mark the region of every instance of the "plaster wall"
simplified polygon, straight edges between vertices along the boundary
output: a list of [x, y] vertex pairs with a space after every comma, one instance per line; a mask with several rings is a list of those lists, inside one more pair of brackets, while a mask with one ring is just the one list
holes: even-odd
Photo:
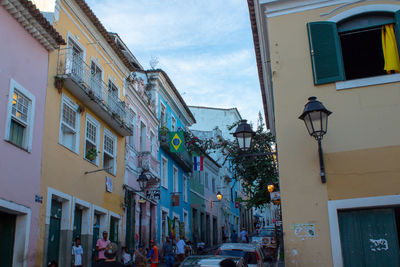
[[[270, 43], [272, 75], [273, 80], [277, 144], [279, 155], [279, 165], [286, 266], [332, 266], [332, 259], [327, 204], [327, 200], [393, 194], [398, 194], [399, 183], [397, 178], [399, 170], [394, 158], [398, 157], [400, 141], [397, 134], [400, 120], [397, 115], [400, 110], [400, 88], [398, 83], [393, 83], [361, 87], [337, 91], [334, 83], [314, 87], [306, 25], [306, 22], [328, 20], [330, 17], [358, 6], [377, 4], [398, 4], [391, 1], [369, 1], [364, 3], [344, 5], [337, 9], [338, 5], [268, 18], [268, 31]], [[320, 182], [317, 143], [307, 132], [303, 122], [298, 119], [309, 96], [316, 96], [333, 113], [329, 118], [328, 132], [323, 141], [327, 179], [326, 185]], [[315, 238], [301, 238], [296, 235], [293, 228], [294, 224], [312, 223], [315, 228]], [[333, 12], [327, 17], [321, 17], [322, 13]]]
[[[4, 37], [0, 44], [0, 134], [1, 138], [0, 143], [0, 180], [1, 184], [0, 189], [0, 198], [12, 202], [28, 207], [31, 211], [30, 231], [29, 242], [29, 250], [26, 260], [22, 254], [18, 262], [22, 266], [24, 262], [29, 266], [34, 266], [36, 242], [40, 232], [37, 227], [39, 218], [39, 211], [40, 203], [35, 203], [35, 195], [40, 195], [40, 186], [42, 143], [43, 137], [44, 109], [47, 81], [48, 59], [48, 51], [21, 26], [3, 7], [0, 7], [0, 35]], [[33, 127], [32, 148], [30, 152], [24, 150], [7, 142], [5, 138], [7, 114], [10, 90], [10, 82], [12, 78], [14, 80], [35, 96], [35, 101]]]

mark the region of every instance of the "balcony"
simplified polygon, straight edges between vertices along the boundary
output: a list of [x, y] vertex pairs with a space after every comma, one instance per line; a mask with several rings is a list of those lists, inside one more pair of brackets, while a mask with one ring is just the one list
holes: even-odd
[[75, 53], [70, 49], [59, 49], [57, 77], [64, 78], [64, 82], [63, 86], [104, 121], [114, 130], [119, 134], [123, 136], [127, 136], [132, 134], [132, 125], [128, 124], [127, 122], [131, 121], [125, 107], [125, 102], [121, 101], [118, 96], [108, 89], [108, 86], [97, 76], [93, 74], [90, 68], [79, 55]]
[[150, 151], [145, 151], [147, 152], [140, 152], [140, 153], [138, 157], [138, 166], [144, 170], [148, 170], [152, 175], [156, 177], [160, 177], [160, 162], [152, 156]]
[[186, 148], [185, 148], [183, 152], [177, 152], [179, 153], [171, 152], [170, 149], [168, 139], [168, 135], [161, 135], [159, 136], [160, 144], [161, 148], [168, 154], [181, 166], [184, 171], [188, 172], [192, 172], [193, 168], [193, 164], [191, 155], [189, 153]]

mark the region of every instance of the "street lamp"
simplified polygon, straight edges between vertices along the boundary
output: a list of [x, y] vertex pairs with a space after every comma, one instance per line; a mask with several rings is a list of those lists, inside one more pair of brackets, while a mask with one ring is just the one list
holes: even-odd
[[332, 112], [326, 109], [321, 102], [316, 100], [316, 97], [313, 96], [308, 98], [308, 102], [305, 106], [303, 113], [299, 117], [299, 119], [303, 120], [310, 135], [314, 137], [318, 141], [318, 146], [320, 166], [320, 172], [322, 184], [326, 182], [325, 168], [323, 158], [321, 143], [322, 138], [326, 134], [327, 130], [328, 117]]
[[252, 139], [255, 134], [251, 127], [247, 122], [247, 120], [242, 120], [236, 129], [236, 130], [233, 134], [236, 139], [237, 139], [240, 149], [244, 151], [248, 150], [250, 148]]
[[141, 190], [139, 192], [145, 191], [144, 190], [147, 186], [148, 180], [147, 176], [142, 172], [139, 176], [137, 180], [137, 181], [139, 184], [139, 186]]
[[268, 192], [271, 192], [269, 193], [273, 192], [275, 187], [273, 183], [269, 183], [267, 186]]
[[216, 195], [216, 196], [219, 202], [220, 201], [221, 201], [223, 197], [221, 193], [220, 192], [219, 190]]

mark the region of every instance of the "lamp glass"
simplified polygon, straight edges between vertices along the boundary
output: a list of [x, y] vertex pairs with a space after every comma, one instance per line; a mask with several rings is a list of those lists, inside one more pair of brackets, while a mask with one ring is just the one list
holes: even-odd
[[217, 196], [217, 198], [219, 201], [223, 199], [221, 198], [223, 197], [221, 193], [219, 191], [216, 196]]
[[145, 187], [146, 188], [148, 180], [147, 176], [146, 175], [142, 173], [143, 174], [140, 174], [138, 179], [137, 180], [138, 184], [139, 182], [139, 186], [141, 189], [142, 191]]
[[242, 150], [247, 150], [250, 148], [252, 139], [255, 134], [255, 133], [251, 128], [251, 127], [247, 122], [247, 120], [242, 120], [236, 129], [235, 133], [233, 134], [236, 139], [237, 139], [239, 147]]
[[268, 184], [267, 188], [270, 193], [274, 191], [274, 185], [272, 184]]

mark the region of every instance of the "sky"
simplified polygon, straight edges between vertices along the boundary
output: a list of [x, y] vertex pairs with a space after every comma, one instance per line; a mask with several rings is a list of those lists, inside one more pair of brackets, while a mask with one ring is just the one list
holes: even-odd
[[188, 105], [227, 108], [237, 107], [243, 118], [251, 121], [256, 125], [259, 110], [263, 115], [262, 102], [247, 4], [247, 0], [107, 0], [86, 0], [89, 5], [108, 31], [117, 32], [122, 39], [145, 69], [150, 69], [151, 60], [159, 62], [155, 68], [161, 68], [166, 72]]

